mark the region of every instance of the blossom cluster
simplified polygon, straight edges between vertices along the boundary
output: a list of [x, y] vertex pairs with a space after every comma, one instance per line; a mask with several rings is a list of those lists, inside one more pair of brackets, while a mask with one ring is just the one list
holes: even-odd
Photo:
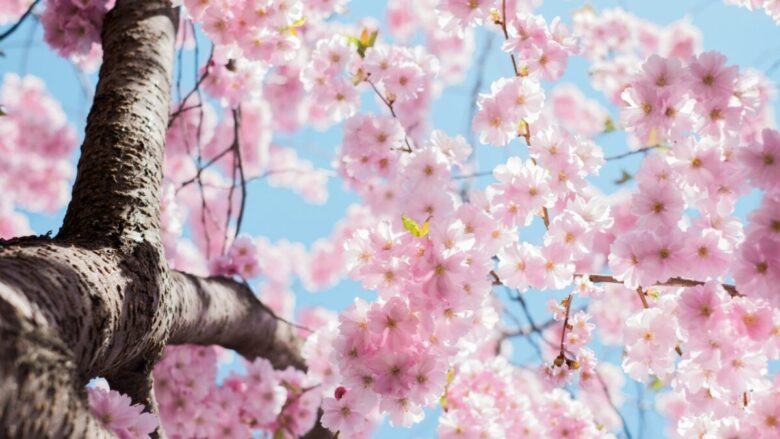
[[438, 432], [440, 438], [485, 437], [538, 438], [543, 437], [609, 438], [615, 436], [604, 431], [591, 409], [584, 403], [574, 399], [562, 389], [546, 389], [544, 384], [533, 373], [514, 368], [501, 356], [485, 362], [469, 360], [452, 373], [453, 379], [449, 382]]
[[[192, 19], [200, 23], [204, 31], [213, 42], [222, 46], [231, 46], [240, 52], [240, 57], [275, 64], [281, 64], [293, 58], [301, 44], [295, 29], [302, 25], [304, 2], [299, 0], [241, 0], [228, 2], [216, 1], [184, 0], [183, 3]], [[338, 6], [338, 2], [332, 2], [331, 7]]]
[[40, 19], [44, 29], [44, 37], [47, 44], [63, 57], [70, 58], [80, 65], [90, 70], [94, 70], [102, 58], [101, 37], [103, 22], [106, 12], [113, 7], [115, 0], [48, 0], [46, 8], [41, 15]]
[[577, 42], [566, 25], [557, 17], [548, 24], [542, 16], [530, 14], [519, 14], [514, 17], [504, 17], [505, 23], [501, 23], [507, 30], [509, 36], [503, 46], [503, 50], [517, 56], [517, 60], [521, 74], [537, 77], [546, 80], [554, 81], [559, 79], [565, 70], [569, 56], [577, 52]]
[[642, 66], [642, 72], [631, 81], [622, 96], [627, 105], [623, 113], [623, 122], [638, 138], [642, 145], [654, 145], [661, 141], [676, 143], [692, 133], [715, 139], [742, 134], [750, 136], [755, 129], [755, 123], [750, 120], [759, 112], [762, 99], [760, 85], [751, 75], [739, 75], [737, 66], [727, 66], [725, 56], [715, 52], [705, 52], [682, 63], [675, 58], [667, 59], [652, 54]]
[[[0, 189], [3, 193], [2, 212], [11, 212], [11, 208], [17, 206], [32, 212], [52, 212], [62, 207], [68, 199], [68, 184], [75, 170], [70, 158], [76, 146], [76, 135], [74, 127], [69, 123], [61, 106], [47, 91], [43, 82], [34, 76], [21, 77], [9, 72], [4, 76], [0, 97], [0, 101], [6, 114], [0, 118], [0, 185]], [[20, 223], [11, 216], [9, 222]]]
[[474, 32], [468, 27], [462, 35], [450, 32], [440, 25], [437, 12], [438, 0], [388, 0], [387, 21], [392, 35], [402, 42], [407, 42], [419, 32], [424, 36], [426, 49], [440, 61], [440, 78], [447, 84], [454, 84], [462, 82], [468, 70], [474, 50]]
[[[657, 405], [671, 419], [671, 437], [777, 437], [780, 433], [779, 379], [770, 373], [770, 362], [780, 359], [780, 173], [780, 132], [773, 128], [773, 87], [762, 74], [733, 66], [718, 52], [703, 52], [700, 32], [685, 19], [663, 27], [618, 9], [574, 11], [571, 26], [533, 14], [534, 0], [391, 0], [388, 5], [388, 29], [399, 42], [422, 41], [424, 45], [408, 47], [378, 36], [379, 26], [370, 19], [350, 26], [325, 20], [346, 10], [344, 0], [183, 0], [187, 13], [216, 44], [208, 62], [199, 69], [198, 88], [173, 105], [167, 134], [161, 209], [161, 235], [172, 268], [260, 283], [258, 296], [281, 317], [293, 318], [295, 279], [311, 292], [327, 288], [348, 277], [373, 294], [356, 300], [341, 314], [312, 309], [301, 311], [308, 373], [275, 369], [265, 359], [243, 360], [218, 347], [169, 346], [154, 372], [162, 425], [172, 437], [300, 436], [311, 428], [321, 405], [323, 426], [344, 437], [367, 438], [385, 415], [393, 425], [409, 426], [422, 420], [427, 407], [441, 406], [440, 437], [611, 437], [621, 426], [623, 375], [665, 391]], [[35, 79], [7, 75], [1, 98], [7, 116], [0, 118], [0, 191], [0, 237], [28, 232], [28, 223], [13, 209], [52, 210], [63, 206], [75, 137], [62, 112]], [[335, 171], [363, 203], [351, 207], [329, 235], [309, 247], [283, 240], [274, 242], [237, 233], [248, 180], [291, 189], [313, 204], [326, 201], [329, 173], [304, 159], [277, 134], [296, 133], [305, 125], [325, 129], [342, 122], [344, 135], [334, 159]], [[501, 53], [513, 76], [498, 79], [476, 98], [470, 129], [480, 143], [504, 148], [507, 157], [487, 174], [490, 182], [475, 187], [477, 158], [465, 137], [430, 129], [429, 109], [445, 85], [461, 83], [471, 60], [475, 33], [480, 26], [504, 39]], [[42, 18], [49, 43], [66, 56], [94, 54], [108, 1], [51, 0]], [[645, 152], [629, 190], [606, 196], [592, 183], [606, 162], [598, 135], [617, 130], [625, 131], [631, 150]], [[90, 406], [99, 419], [120, 436], [143, 437], [157, 425], [125, 396], [105, 389], [89, 389]], [[494, 291], [499, 286], [524, 307], [526, 298], [544, 296], [551, 319], [546, 324], [511, 329], [500, 317], [504, 307]], [[572, 84], [545, 85], [560, 78], [575, 54], [588, 60], [591, 84], [619, 109], [619, 119]], [[518, 334], [539, 345], [539, 363], [521, 370], [510, 365], [507, 339]], [[603, 345], [622, 347], [621, 367], [598, 361], [593, 342], [597, 332]], [[753, 190], [761, 203], [742, 221], [736, 205]], [[738, 1], [777, 17], [775, 1]], [[246, 371], [218, 378], [218, 368], [237, 363]], [[365, 112], [363, 92], [375, 98], [377, 112]], [[189, 50], [188, 36], [181, 35], [181, 50]], [[539, 239], [524, 235], [540, 229]]]
[[679, 20], [664, 27], [650, 21], [642, 19], [620, 8], [607, 9], [598, 12], [589, 6], [574, 12], [572, 31], [579, 39], [580, 54], [586, 58], [591, 64], [589, 71], [590, 81], [594, 88], [604, 93], [609, 100], [616, 104], [622, 103], [621, 94], [639, 65], [650, 55], [655, 54], [664, 57], [686, 60], [701, 51], [702, 43], [701, 32], [686, 19]]
[[276, 371], [267, 360], [259, 358], [251, 362], [245, 361], [245, 373], [231, 373], [217, 384], [218, 347], [183, 346], [167, 347], [163, 360], [154, 368], [155, 390], [163, 427], [175, 437], [208, 437], [247, 438], [258, 432], [265, 432], [283, 437], [298, 437], [309, 431], [314, 423], [320, 400], [319, 394], [311, 389], [313, 384], [306, 374], [291, 368]]

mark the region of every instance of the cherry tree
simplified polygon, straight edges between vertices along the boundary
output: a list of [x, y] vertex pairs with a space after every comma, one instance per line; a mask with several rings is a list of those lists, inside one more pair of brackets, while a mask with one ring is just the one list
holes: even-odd
[[[780, 437], [780, 395], [771, 363], [780, 359], [780, 137], [774, 126], [774, 85], [762, 73], [734, 65], [719, 52], [703, 51], [701, 32], [686, 19], [662, 27], [621, 9], [580, 8], [565, 18], [538, 15], [536, 0], [388, 0], [385, 36], [374, 18], [348, 23], [332, 19], [347, 11], [347, 0], [5, 0], [0, 5], [0, 46], [29, 19], [42, 25], [46, 44], [85, 76], [100, 69], [76, 167], [71, 161], [79, 135], [41, 79], [7, 72], [0, 88], [0, 419], [1, 437], [369, 437], [384, 418], [395, 426], [411, 427], [439, 406], [439, 437], [558, 438], [633, 437], [623, 412], [623, 384], [630, 379], [661, 394], [655, 400], [672, 437]], [[289, 189], [310, 203], [324, 203], [332, 176], [360, 198], [326, 236], [309, 246], [242, 233], [249, 218], [248, 193], [256, 180]], [[450, 135], [432, 123], [431, 109], [446, 87], [464, 83], [467, 71], [491, 52], [501, 52], [508, 76], [472, 89], [466, 135]], [[374, 293], [371, 300], [357, 298], [342, 312], [312, 307], [292, 316], [293, 281], [314, 292], [330, 287], [348, 278]], [[335, 126], [344, 132], [330, 169], [321, 169], [278, 138], [308, 129], [327, 130]], [[639, 157], [642, 162], [616, 183], [636, 180], [635, 187], [605, 194], [592, 183], [606, 163]], [[610, 109], [561, 80], [572, 57], [587, 61], [590, 85], [610, 102]], [[33, 236], [26, 213], [50, 213], [68, 205], [57, 235]], [[605, 157], [599, 138], [619, 130], [626, 134], [625, 152]], [[780, 24], [780, 1], [725, 1], [751, 9], [760, 9]], [[477, 150], [503, 148], [508, 154], [498, 166], [480, 167]], [[534, 362], [514, 361], [511, 341], [520, 337], [534, 349]], [[597, 344], [621, 348], [620, 365], [599, 358]], [[547, 318], [533, 317], [530, 297], [547, 297]], [[751, 193], [760, 193], [759, 205], [745, 216], [736, 208]], [[219, 369], [236, 362], [244, 369], [217, 380]], [[477, 55], [476, 34], [489, 36]], [[194, 86], [181, 88], [185, 70]]]

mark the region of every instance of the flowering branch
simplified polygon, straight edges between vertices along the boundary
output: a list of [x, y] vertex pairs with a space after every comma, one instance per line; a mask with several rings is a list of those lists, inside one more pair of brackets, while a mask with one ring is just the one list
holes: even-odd
[[[706, 282], [676, 277], [675, 277], [667, 280], [667, 281], [655, 284], [654, 286], [681, 286], [690, 287], [704, 285]], [[598, 283], [608, 283], [623, 284], [623, 282], [610, 275], [596, 274], [575, 274], [575, 276], [586, 276], [591, 282]], [[720, 284], [732, 297], [744, 296], [736, 288], [734, 285], [728, 284]]]
[[565, 340], [566, 332], [570, 325], [568, 324], [569, 319], [572, 300], [572, 294], [570, 293], [564, 301], [565, 307], [565, 313], [561, 335], [560, 346], [560, 352], [558, 357], [554, 361], [555, 366], [560, 367], [564, 362], [564, 361], [568, 363], [569, 361], [565, 356]]
[[[502, 0], [502, 10], [501, 14], [500, 21], [496, 23], [500, 25], [501, 28], [504, 35], [505, 40], [509, 40], [509, 36], [507, 27], [506, 4], [506, 0]], [[521, 76], [514, 54], [510, 54], [510, 56], [515, 76]]]
[[[388, 108], [393, 118], [398, 119], [396, 112], [395, 112], [393, 104], [394, 102], [383, 95], [373, 81], [371, 81], [368, 77], [364, 80], [369, 84], [376, 94]], [[412, 148], [404, 129], [404, 140], [406, 145], [406, 149], [401, 149], [402, 151], [412, 153]]]

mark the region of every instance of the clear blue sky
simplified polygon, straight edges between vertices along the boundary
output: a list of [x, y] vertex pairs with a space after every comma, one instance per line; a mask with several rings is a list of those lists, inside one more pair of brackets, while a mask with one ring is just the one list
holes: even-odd
[[[645, 0], [597, 1], [588, 2], [597, 9], [620, 6], [641, 17], [663, 24], [668, 24], [687, 15], [702, 30], [705, 50], [717, 50], [725, 54], [731, 63], [766, 71], [776, 62], [780, 63], [780, 29], [764, 14], [726, 5], [718, 0]], [[328, 235], [333, 225], [344, 213], [349, 204], [358, 201], [353, 194], [343, 192], [340, 181], [333, 179], [329, 183], [330, 199], [324, 206], [311, 206], [284, 189], [271, 188], [261, 181], [251, 184], [244, 231], [253, 235], [266, 235], [272, 240], [284, 238], [308, 244], [321, 237]], [[89, 105], [73, 67], [53, 54], [43, 42], [41, 29], [31, 19], [12, 38], [0, 44], [5, 56], [0, 58], [0, 72], [26, 72], [43, 78], [52, 94], [61, 102], [71, 122], [75, 124], [81, 137]], [[470, 123], [467, 119], [470, 91], [477, 75], [473, 69], [464, 83], [447, 89], [434, 106], [433, 126], [452, 134], [464, 134]], [[301, 155], [326, 168], [341, 137], [340, 129], [333, 129], [323, 133], [305, 131], [293, 137], [278, 139], [282, 145], [296, 147]], [[329, 291], [311, 294], [296, 286], [298, 306], [319, 305], [338, 310], [349, 304], [356, 295], [369, 296], [352, 282], [344, 282]], [[435, 438], [436, 423], [435, 416], [428, 416], [423, 423], [409, 430], [392, 429], [386, 426], [376, 434], [377, 438]], [[386, 1], [382, 0], [352, 0], [349, 6], [351, 11], [343, 20], [350, 21], [365, 16], [383, 17]], [[486, 62], [484, 88], [495, 78], [510, 75], [508, 61], [495, 43]], [[583, 1], [547, 0], [538, 11], [549, 19], [559, 14], [568, 23], [572, 11], [587, 4]], [[585, 61], [573, 59], [563, 80], [577, 84], [590, 97], [607, 102], [587, 84]], [[604, 168], [594, 183], [607, 192], [615, 189], [612, 181], [619, 177], [621, 167], [631, 170], [636, 168], [640, 158], [634, 158]], [[479, 159], [485, 169], [503, 158], [505, 153], [520, 154], [520, 144], [516, 141], [508, 149], [498, 150], [483, 146], [478, 147]], [[31, 223], [36, 233], [57, 232], [63, 212], [51, 216], [31, 215]], [[625, 150], [624, 137], [618, 132], [598, 139], [606, 154], [611, 155]], [[627, 395], [625, 414], [633, 433], [637, 419], [633, 398], [636, 394], [634, 383], [629, 382], [624, 389]], [[663, 425], [657, 414], [649, 413], [644, 438], [663, 437]], [[543, 305], [550, 295], [530, 294], [532, 312], [540, 322], [548, 317]], [[603, 359], [619, 363], [620, 351], [599, 349]], [[516, 359], [527, 358], [530, 352], [527, 344], [519, 341], [516, 347]], [[758, 198], [755, 193], [738, 211], [743, 216]], [[523, 236], [535, 242], [541, 238], [532, 230]], [[769, 78], [780, 81], [780, 67], [775, 67]], [[479, 51], [486, 36], [479, 33], [476, 46]], [[645, 398], [651, 403], [652, 392], [646, 391]], [[371, 107], [376, 108], [368, 96], [364, 101]], [[191, 81], [185, 79], [184, 90], [191, 86]], [[97, 78], [90, 77], [93, 88]], [[618, 116], [612, 108], [613, 117]]]

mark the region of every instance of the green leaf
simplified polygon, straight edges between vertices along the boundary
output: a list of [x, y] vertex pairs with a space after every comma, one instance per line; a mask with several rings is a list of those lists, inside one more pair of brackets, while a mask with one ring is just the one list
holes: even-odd
[[405, 215], [401, 217], [404, 228], [411, 233], [414, 237], [423, 237], [427, 235], [429, 231], [429, 220], [424, 222], [422, 227], [416, 222], [412, 219]]
[[660, 292], [656, 289], [651, 288], [646, 291], [646, 294], [650, 297], [654, 299], [658, 299], [660, 296]]
[[368, 48], [373, 47], [376, 41], [378, 35], [378, 31], [369, 32], [368, 28], [363, 28], [363, 29], [359, 37], [347, 36], [348, 40], [351, 44], [355, 44], [357, 47], [357, 52], [361, 58], [365, 57], [365, 53]]
[[652, 390], [657, 392], [661, 390], [664, 386], [664, 384], [662, 380], [655, 376], [652, 377], [653, 381], [647, 386]]
[[607, 117], [604, 124], [604, 129], [603, 133], [608, 133], [612, 132], [616, 130], [616, 126], [614, 122], [611, 117]]
[[285, 434], [283, 429], [281, 428], [280, 428], [276, 430], [273, 435], [273, 439], [285, 439]]
[[289, 34], [293, 36], [297, 36], [297, 31], [296, 29], [304, 25], [306, 21], [305, 17], [301, 17], [301, 18], [297, 20], [287, 27], [286, 30]]

